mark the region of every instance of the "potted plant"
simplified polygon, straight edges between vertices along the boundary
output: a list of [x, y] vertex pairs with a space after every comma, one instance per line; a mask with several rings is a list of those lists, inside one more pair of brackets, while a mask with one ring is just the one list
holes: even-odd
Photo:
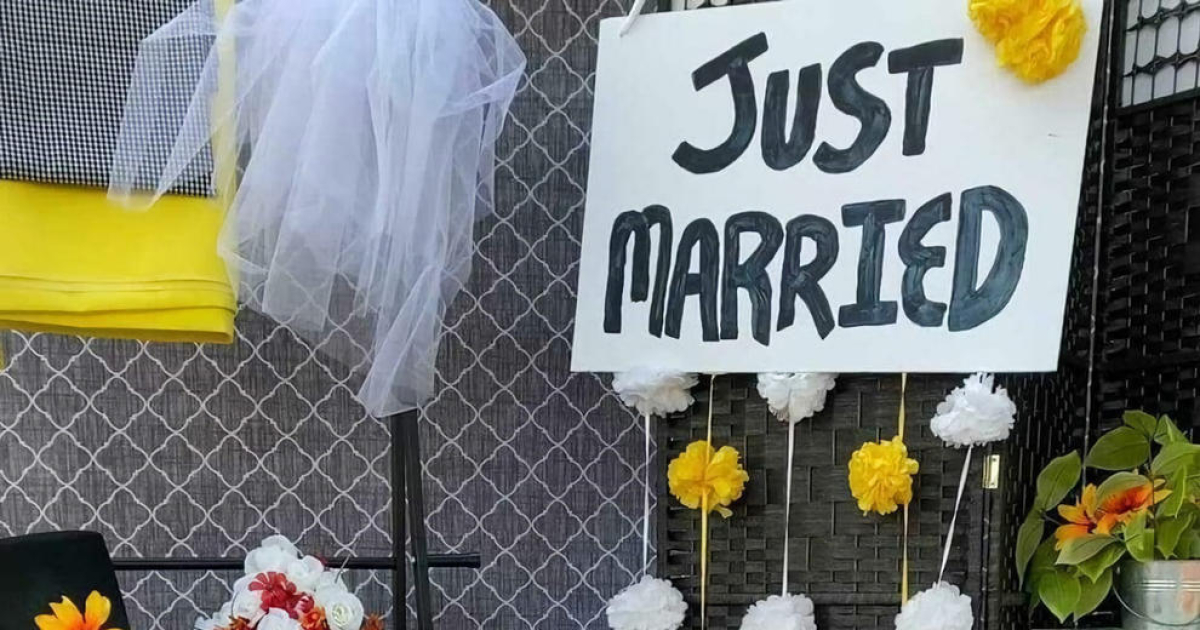
[[1062, 622], [1092, 613], [1114, 590], [1123, 608], [1123, 624], [1126, 629], [1200, 628], [1200, 505], [1200, 452], [1166, 415], [1158, 418], [1141, 411], [1127, 411], [1122, 425], [1097, 439], [1084, 459], [1075, 451], [1052, 460], [1038, 476], [1034, 503], [1018, 534], [1015, 553], [1017, 571], [1034, 607], [1041, 604]]

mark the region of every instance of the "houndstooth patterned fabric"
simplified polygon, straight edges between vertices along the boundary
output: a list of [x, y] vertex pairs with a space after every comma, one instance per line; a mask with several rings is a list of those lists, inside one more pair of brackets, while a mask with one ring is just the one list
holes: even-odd
[[[191, 0], [3, 0], [0, 4], [0, 178], [62, 184], [108, 187], [110, 166], [139, 41], [191, 4]], [[173, 192], [207, 196], [212, 159], [206, 153], [187, 168]], [[208, 49], [199, 41], [182, 45], [191, 53], [174, 73], [198, 75]], [[162, 138], [148, 139], [162, 143], [157, 157], [165, 162], [172, 134], [164, 133]], [[182, 114], [188, 102], [181, 98], [179, 110]], [[160, 172], [151, 165], [146, 165], [148, 172]]]
[[[482, 570], [433, 569], [435, 626], [444, 629], [550, 630], [605, 629], [604, 600], [634, 580], [641, 558], [642, 437], [638, 421], [609, 389], [607, 377], [568, 372], [582, 216], [598, 21], [624, 12], [629, 2], [613, 0], [495, 0], [490, 3], [516, 36], [531, 62], [500, 147], [496, 186], [497, 214], [476, 225], [478, 251], [471, 280], [448, 314], [439, 358], [437, 395], [421, 413], [424, 479], [431, 552], [481, 552]], [[241, 555], [267, 534], [279, 530], [318, 555], [389, 555], [391, 542], [388, 426], [365, 415], [351, 397], [357, 385], [345, 367], [334, 364], [286, 330], [248, 312], [239, 315], [236, 346], [152, 345], [43, 335], [6, 337], [10, 367], [0, 375], [0, 536], [67, 527], [101, 530], [116, 557]], [[231, 576], [218, 572], [139, 572], [120, 575], [135, 630], [179, 630], [224, 601]], [[391, 582], [388, 572], [356, 572], [351, 581], [371, 610], [387, 611]]]

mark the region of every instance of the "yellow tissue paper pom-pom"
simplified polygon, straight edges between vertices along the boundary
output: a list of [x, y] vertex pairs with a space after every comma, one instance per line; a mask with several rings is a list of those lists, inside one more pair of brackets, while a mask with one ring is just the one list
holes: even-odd
[[849, 465], [849, 482], [852, 494], [857, 500], [858, 506], [865, 514], [872, 511], [882, 514], [895, 512], [899, 506], [908, 504], [912, 498], [912, 475], [918, 472], [918, 462], [909, 458], [906, 446], [898, 436], [889, 441], [868, 442], [852, 455]]
[[740, 465], [738, 451], [730, 446], [724, 446], [715, 451], [707, 441], [700, 440], [689, 444], [685, 451], [669, 463], [668, 478], [670, 492], [684, 505], [693, 509], [700, 509], [704, 498], [707, 493], [709, 511], [715, 510], [725, 518], [733, 514], [726, 507], [741, 496], [749, 476]]
[[1087, 24], [1079, 0], [968, 0], [968, 13], [977, 30], [987, 39], [996, 45], [996, 53], [999, 64], [1011, 70], [1020, 78], [1031, 83], [1039, 83], [1059, 75], [1078, 58]]
[[1012, 27], [1029, 11], [1031, 0], [969, 0], [968, 9], [969, 16], [979, 32], [990, 42], [996, 43], [1007, 34]]
[[1087, 24], [1079, 0], [1041, 0], [1034, 3], [1035, 7], [1024, 15], [997, 44], [996, 53], [1000, 64], [1011, 69], [1022, 79], [1031, 83], [1038, 83], [1059, 75], [1078, 58]]

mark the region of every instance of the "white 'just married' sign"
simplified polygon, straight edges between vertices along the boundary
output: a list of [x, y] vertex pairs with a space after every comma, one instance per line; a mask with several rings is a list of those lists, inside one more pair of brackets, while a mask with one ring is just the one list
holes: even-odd
[[1090, 25], [1078, 61], [1061, 76], [1039, 85], [1027, 85], [997, 65], [992, 46], [973, 29], [963, 4], [937, 0], [796, 1], [643, 16], [628, 34], [619, 36], [620, 18], [602, 22], [572, 368], [583, 371], [615, 371], [642, 365], [706, 372], [811, 371], [1035, 371], [1056, 369], [1091, 101], [1101, 1], [1084, 2]]

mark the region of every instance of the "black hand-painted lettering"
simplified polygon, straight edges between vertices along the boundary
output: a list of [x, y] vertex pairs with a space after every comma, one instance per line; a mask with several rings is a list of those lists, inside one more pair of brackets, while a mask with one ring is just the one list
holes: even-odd
[[615, 334], [621, 332], [627, 247], [631, 236], [634, 241], [633, 266], [630, 291], [631, 302], [642, 302], [646, 300], [649, 289], [649, 255], [650, 241], [649, 228], [655, 225], [659, 227], [658, 253], [649, 325], [649, 332], [656, 337], [661, 336], [665, 295], [668, 277], [672, 244], [672, 224], [669, 210], [659, 205], [647, 206], [643, 212], [629, 211], [620, 214], [614, 221], [610, 237], [608, 274], [604, 305], [604, 332]]
[[621, 332], [628, 239], [634, 238], [633, 268], [630, 295], [632, 301], [637, 302], [644, 301], [647, 297], [649, 286], [648, 272], [649, 262], [649, 236], [645, 217], [637, 211], [627, 211], [622, 213], [614, 220], [609, 240], [608, 272], [604, 313], [604, 332], [614, 334]]
[[[1008, 303], [1015, 291], [1023, 269], [1028, 233], [1028, 219], [1024, 207], [1008, 192], [996, 186], [983, 186], [964, 191], [961, 196], [957, 246], [951, 298], [948, 314], [948, 330], [961, 331], [975, 328], [998, 314]], [[982, 285], [976, 289], [983, 210], [990, 211], [998, 222], [1000, 237], [994, 263]]]
[[824, 142], [818, 147], [813, 159], [817, 167], [828, 173], [846, 173], [854, 170], [870, 158], [886, 137], [891, 123], [891, 112], [883, 100], [867, 91], [858, 82], [856, 76], [859, 71], [876, 65], [883, 53], [883, 46], [876, 42], [863, 42], [853, 46], [846, 51], [831, 65], [827, 81], [829, 94], [834, 106], [840, 111], [858, 119], [861, 124], [860, 132], [850, 147], [846, 149], [837, 149]]
[[[820, 338], [827, 338], [835, 325], [828, 299], [818, 283], [835, 264], [839, 251], [838, 233], [833, 223], [822, 217], [814, 215], [802, 215], [789, 221], [786, 227], [786, 242], [781, 281], [780, 302], [777, 330], [782, 331], [794, 324], [795, 318], [795, 301], [797, 297], [803, 300], [811, 315]], [[801, 265], [802, 243], [805, 238], [812, 239], [816, 248], [814, 258], [806, 265]]]
[[699, 149], [687, 142], [681, 142], [671, 157], [678, 165], [692, 173], [703, 174], [718, 172], [733, 163], [751, 143], [757, 124], [757, 106], [753, 78], [747, 64], [768, 50], [768, 43], [765, 33], [758, 33], [704, 64], [694, 71], [692, 77], [694, 88], [698, 91], [723, 77], [729, 77], [734, 107], [734, 124], [729, 137], [721, 144], [711, 149]]
[[[750, 299], [752, 318], [752, 337], [765, 347], [770, 343], [772, 285], [766, 268], [783, 242], [783, 228], [775, 217], [763, 212], [744, 212], [731, 216], [725, 224], [724, 243], [724, 264], [721, 300], [721, 339], [738, 339], [738, 289], [745, 289]], [[746, 232], [756, 233], [760, 239], [759, 244], [744, 262], [740, 262], [740, 236]]]
[[778, 171], [787, 169], [803, 160], [813, 143], [821, 93], [822, 72], [819, 63], [801, 68], [798, 74], [796, 94], [797, 100], [790, 136], [785, 137], [790, 73], [786, 70], [775, 72], [769, 76], [764, 101], [761, 140], [762, 156], [767, 166]]
[[895, 323], [897, 318], [897, 304], [893, 301], [880, 301], [880, 295], [885, 244], [885, 225], [903, 220], [905, 213], [905, 202], [901, 200], [882, 200], [846, 205], [842, 207], [843, 224], [848, 227], [862, 226], [862, 242], [858, 264], [856, 302], [839, 308], [838, 322], [841, 327], [876, 326]]
[[947, 306], [943, 303], [929, 300], [925, 295], [924, 278], [929, 269], [943, 267], [945, 263], [946, 249], [941, 246], [924, 246], [921, 241], [934, 226], [951, 219], [952, 196], [948, 192], [935, 198], [920, 207], [911, 217], [900, 236], [898, 247], [900, 257], [906, 267], [902, 279], [902, 302], [905, 314], [914, 323], [923, 327], [941, 327]]
[[[696, 219], [683, 230], [678, 246], [670, 285], [666, 317], [665, 335], [679, 339], [684, 308], [687, 295], [699, 295], [699, 301], [702, 336], [703, 341], [718, 341], [717, 312], [717, 295], [719, 271], [719, 236], [714, 224], [709, 219]], [[699, 258], [700, 270], [694, 273], [690, 270], [693, 248], [699, 245]]]
[[659, 226], [658, 256], [656, 266], [650, 313], [649, 328], [650, 334], [656, 337], [661, 337], [664, 323], [664, 305], [670, 269], [673, 241], [672, 219], [668, 209], [660, 205], [650, 205], [643, 211], [650, 226]]
[[891, 74], [907, 73], [905, 124], [902, 151], [905, 156], [919, 155], [924, 153], [931, 108], [931, 97], [935, 67], [960, 64], [962, 60], [963, 40], [959, 38], [932, 41], [890, 52], [888, 58], [888, 69]]

